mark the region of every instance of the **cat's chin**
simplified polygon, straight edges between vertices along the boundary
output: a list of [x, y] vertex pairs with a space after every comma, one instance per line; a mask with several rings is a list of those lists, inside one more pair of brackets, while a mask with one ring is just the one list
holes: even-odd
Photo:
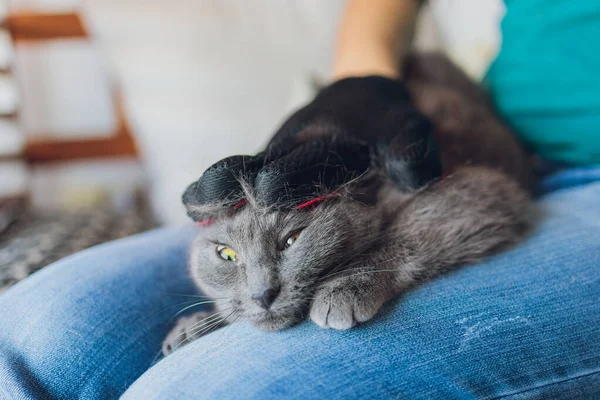
[[262, 330], [273, 331], [280, 330], [291, 327], [299, 322], [297, 318], [275, 314], [275, 313], [268, 312], [263, 314], [252, 316], [250, 320], [256, 327]]

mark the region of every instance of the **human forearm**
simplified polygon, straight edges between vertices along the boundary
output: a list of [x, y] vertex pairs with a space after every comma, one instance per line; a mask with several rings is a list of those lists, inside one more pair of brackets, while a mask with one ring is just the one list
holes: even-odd
[[392, 78], [400, 78], [399, 63], [402, 56], [408, 49], [413, 32], [414, 24], [421, 0], [349, 0], [340, 24], [337, 41], [333, 71], [334, 80], [356, 76], [380, 75]]

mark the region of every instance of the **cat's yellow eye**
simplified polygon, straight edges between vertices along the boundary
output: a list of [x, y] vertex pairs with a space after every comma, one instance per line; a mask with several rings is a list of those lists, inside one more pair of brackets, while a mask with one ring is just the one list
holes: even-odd
[[301, 233], [301, 231], [296, 231], [298, 232], [295, 232], [287, 238], [287, 239], [284, 246], [286, 249], [293, 245], [298, 239]]
[[216, 249], [217, 252], [220, 257], [227, 261], [237, 261], [237, 257], [235, 252], [230, 248], [226, 246], [222, 245], [218, 245]]

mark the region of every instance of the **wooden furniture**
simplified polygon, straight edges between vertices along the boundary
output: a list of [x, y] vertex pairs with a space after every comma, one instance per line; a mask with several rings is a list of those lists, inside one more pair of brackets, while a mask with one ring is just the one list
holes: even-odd
[[[89, 159], [94, 159], [119, 156], [138, 157], [138, 151], [124, 111], [122, 99], [118, 93], [114, 93], [114, 103], [116, 107], [117, 125], [116, 131], [104, 137], [78, 140], [79, 139], [53, 139], [51, 135], [36, 132], [35, 138], [28, 139], [25, 152], [25, 157], [29, 163], [42, 163], [58, 161]], [[88, 32], [80, 15], [76, 13], [53, 13], [20, 12], [11, 14], [7, 17], [7, 25], [16, 46], [23, 42], [30, 41], [44, 41], [60, 39], [90, 39]]]

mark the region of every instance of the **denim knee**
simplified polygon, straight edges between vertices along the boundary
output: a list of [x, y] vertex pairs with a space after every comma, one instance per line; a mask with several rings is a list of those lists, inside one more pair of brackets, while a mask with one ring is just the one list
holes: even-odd
[[187, 299], [173, 294], [196, 293], [187, 275], [187, 260], [188, 244], [194, 232], [190, 228], [161, 230], [96, 247], [59, 261], [12, 288], [0, 298], [0, 354], [5, 363], [0, 368], [0, 385], [11, 390], [12, 399], [26, 393], [35, 393], [34, 398], [114, 398], [123, 393], [132, 382], [150, 367], [164, 337], [169, 330], [173, 307]]

